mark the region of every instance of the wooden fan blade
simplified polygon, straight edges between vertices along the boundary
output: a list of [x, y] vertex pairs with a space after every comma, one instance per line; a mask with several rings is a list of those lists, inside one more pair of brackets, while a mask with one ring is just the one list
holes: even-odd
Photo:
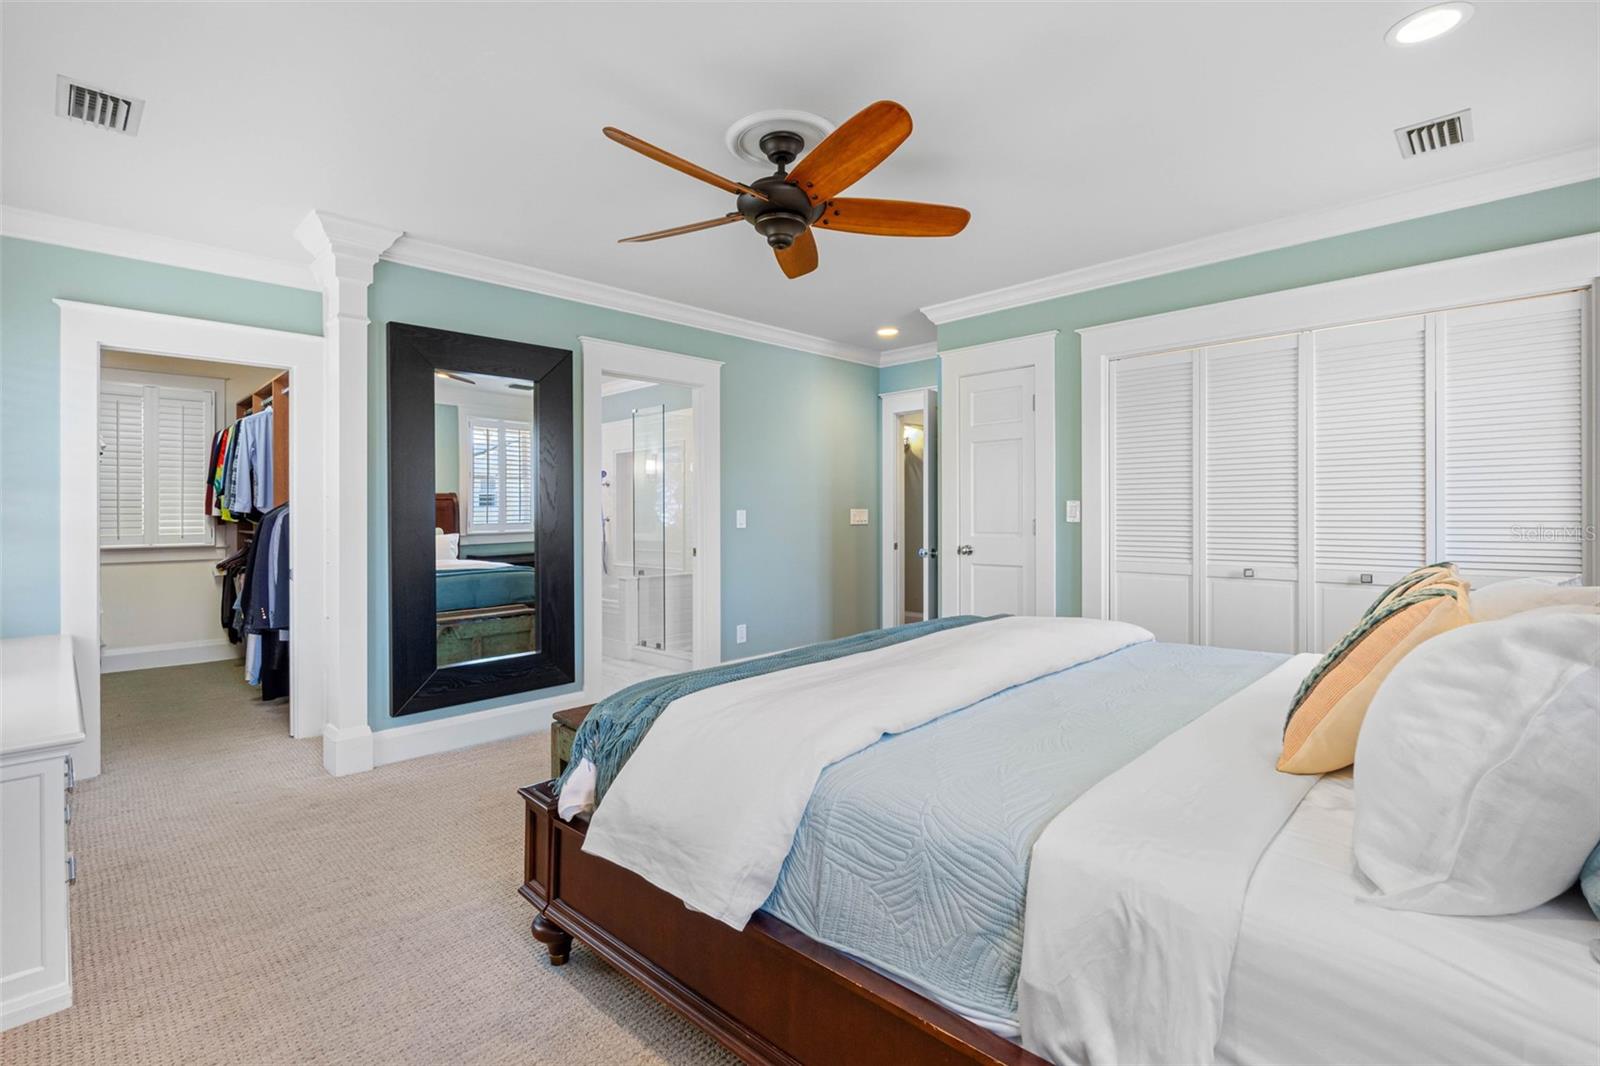
[[825, 204], [824, 213], [814, 224], [828, 229], [847, 232], [902, 237], [941, 237], [954, 235], [962, 231], [970, 219], [970, 212], [959, 207], [907, 201], [857, 198], [837, 198]]
[[730, 193], [752, 195], [764, 201], [766, 197], [758, 191], [750, 187], [723, 177], [613, 127], [605, 127], [603, 131], [608, 138], [645, 156], [688, 175], [696, 178]]
[[793, 279], [814, 271], [818, 264], [818, 251], [811, 229], [807, 228], [796, 238], [789, 248], [775, 251], [776, 257], [779, 265], [788, 278]]
[[788, 180], [806, 193], [813, 205], [834, 197], [873, 169], [893, 152], [912, 133], [912, 119], [904, 107], [892, 101], [880, 101], [870, 105], [845, 122], [806, 155], [788, 176]]
[[642, 234], [618, 240], [618, 243], [630, 243], [645, 242], [717, 227], [742, 220], [743, 216], [738, 212], [731, 212], [725, 216], [669, 229]]

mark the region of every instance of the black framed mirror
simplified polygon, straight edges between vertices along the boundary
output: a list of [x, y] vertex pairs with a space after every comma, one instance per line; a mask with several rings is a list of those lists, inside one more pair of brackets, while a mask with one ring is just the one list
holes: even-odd
[[573, 683], [575, 678], [574, 474], [572, 353], [566, 350], [392, 322], [387, 326], [392, 716]]

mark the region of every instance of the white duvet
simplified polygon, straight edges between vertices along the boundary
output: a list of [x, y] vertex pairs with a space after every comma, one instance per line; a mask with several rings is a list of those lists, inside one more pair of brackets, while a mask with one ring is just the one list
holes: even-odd
[[1023, 1044], [1057, 1063], [1212, 1063], [1221, 1028], [1227, 987], [1247, 889], [1259, 858], [1318, 778], [1276, 772], [1284, 715], [1299, 684], [1320, 657], [1306, 653], [1292, 658], [1090, 789], [1053, 819], [1033, 847], [1028, 881], [1022, 966], [1018, 992]]
[[708, 688], [675, 701], [657, 721], [621, 771], [592, 817], [583, 850], [621, 865], [701, 911], [741, 930], [772, 890], [820, 773], [829, 765], [891, 734], [903, 732], [1009, 688], [1153, 638], [1147, 630], [1125, 623], [1090, 619], [1008, 617], [943, 631], [892, 646]]

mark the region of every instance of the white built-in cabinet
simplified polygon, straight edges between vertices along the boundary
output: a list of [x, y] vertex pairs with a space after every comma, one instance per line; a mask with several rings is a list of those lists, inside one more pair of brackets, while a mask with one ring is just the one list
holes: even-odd
[[1111, 617], [1144, 625], [1163, 640], [1286, 652], [1325, 649], [1347, 631], [1383, 587], [1424, 562], [1452, 559], [1476, 585], [1514, 576], [1577, 577], [1584, 565], [1585, 422], [1592, 418], [1585, 369], [1585, 292], [1565, 293], [1109, 361], [1106, 397], [1107, 606]]

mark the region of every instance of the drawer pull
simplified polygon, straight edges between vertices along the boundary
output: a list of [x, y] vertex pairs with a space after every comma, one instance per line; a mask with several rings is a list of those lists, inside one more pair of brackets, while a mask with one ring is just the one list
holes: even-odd
[[1359, 575], [1359, 583], [1365, 585], [1370, 585], [1374, 583], [1374, 575], [1370, 573], [1363, 573]]
[[74, 792], [76, 787], [76, 780], [74, 763], [71, 754], [65, 756], [65, 768], [66, 782], [65, 787], [67, 792]]
[[69, 885], [75, 885], [78, 873], [77, 861], [74, 854], [69, 853], [66, 858], [66, 864], [67, 870], [66, 883]]

